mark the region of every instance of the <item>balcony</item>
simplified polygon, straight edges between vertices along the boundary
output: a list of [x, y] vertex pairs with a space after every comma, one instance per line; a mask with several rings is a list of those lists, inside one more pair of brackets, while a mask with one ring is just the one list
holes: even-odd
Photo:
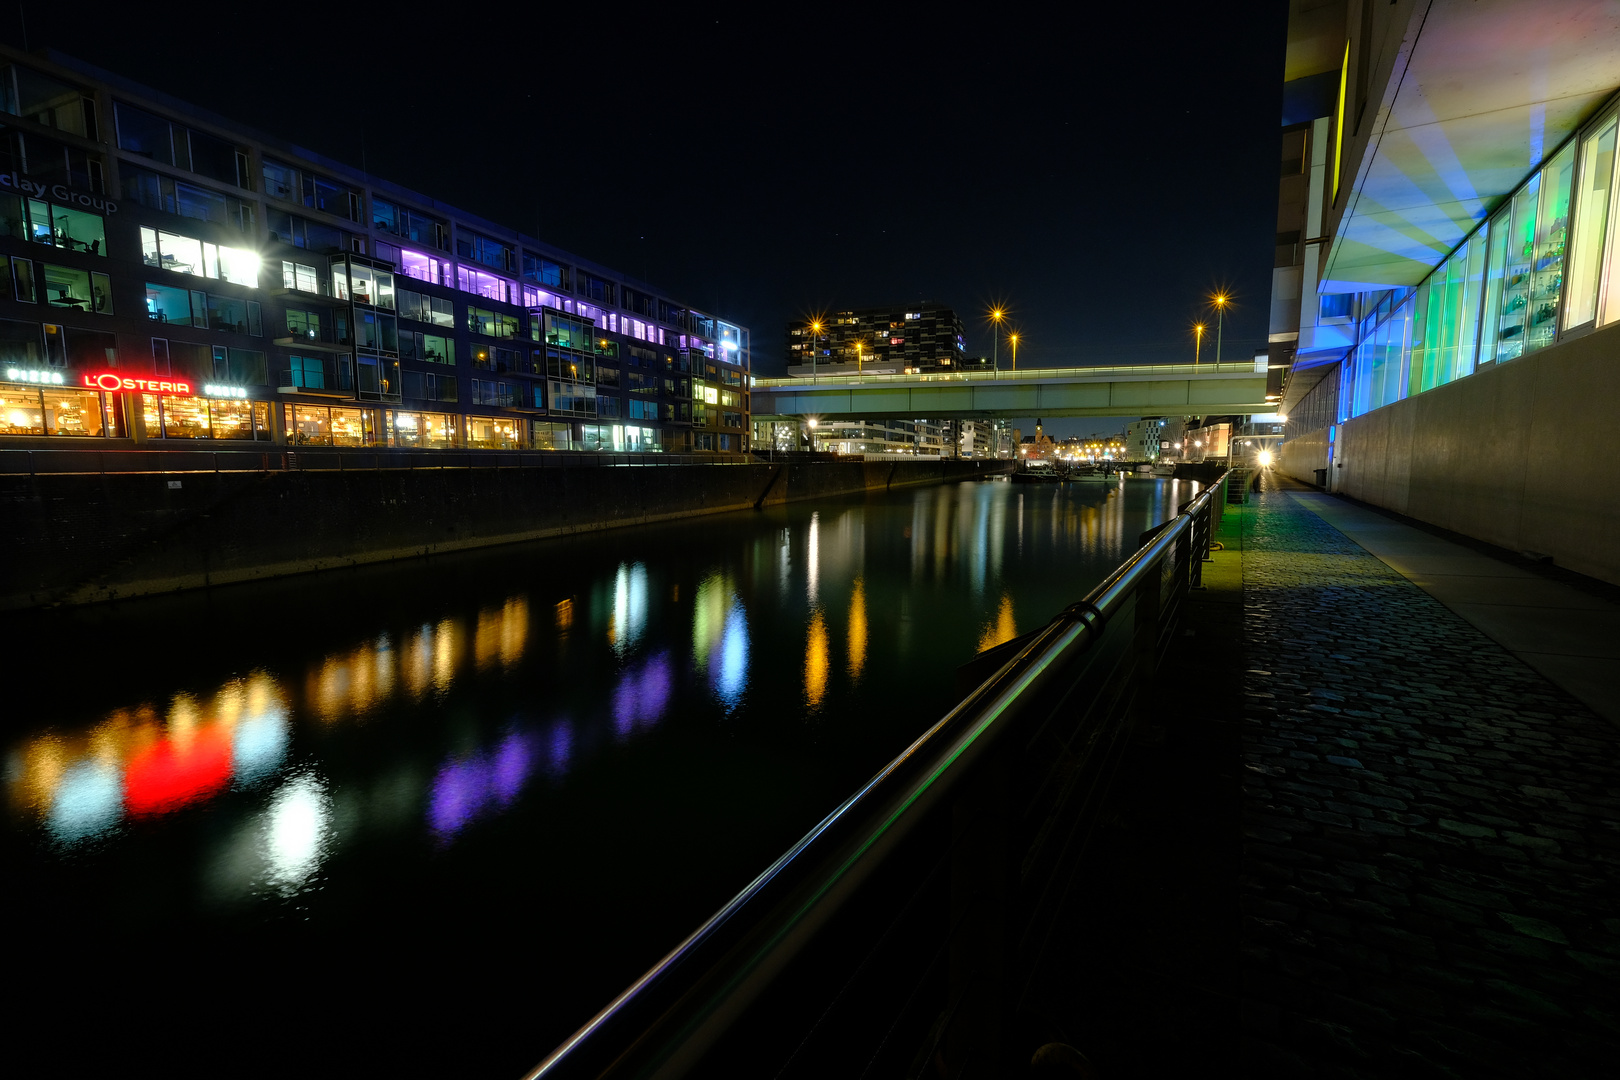
[[274, 345], [295, 349], [344, 354], [350, 352], [353, 344], [352, 336], [346, 333], [340, 335], [335, 327], [328, 326], [317, 330], [308, 330], [296, 333], [290, 332], [285, 336], [273, 339]]
[[355, 398], [352, 363], [348, 359], [295, 357], [294, 363], [278, 372], [277, 387], [278, 393], [329, 397], [350, 400]]

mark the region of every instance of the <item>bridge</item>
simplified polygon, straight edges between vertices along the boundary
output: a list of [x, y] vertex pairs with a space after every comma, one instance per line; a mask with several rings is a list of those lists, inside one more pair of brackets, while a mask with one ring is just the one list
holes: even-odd
[[1171, 413], [1204, 414], [1243, 414], [1270, 411], [1274, 406], [1266, 401], [1267, 361], [1263, 359], [1242, 362], [1051, 368], [1010, 371], [854, 375], [845, 373], [804, 378], [764, 378], [753, 381], [751, 409], [754, 418], [969, 419], [1025, 417], [1101, 417]]

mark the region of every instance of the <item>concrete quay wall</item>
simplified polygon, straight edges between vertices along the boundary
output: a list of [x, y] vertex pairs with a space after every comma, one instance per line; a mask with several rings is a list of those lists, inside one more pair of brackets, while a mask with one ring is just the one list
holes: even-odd
[[0, 531], [8, 552], [0, 578], [0, 609], [91, 603], [766, 506], [986, 476], [1009, 471], [1012, 462], [978, 461], [806, 462], [636, 467], [391, 469], [358, 471], [0, 476]]
[[[1619, 323], [1516, 360], [1487, 367], [1470, 376], [1359, 416], [1340, 426], [1330, 490], [1511, 550], [1550, 555], [1558, 565], [1620, 585], [1620, 501], [1612, 496], [1604, 434], [1620, 406], [1620, 328]], [[1309, 483], [1314, 477], [1306, 470], [1325, 466], [1325, 431], [1319, 448], [1302, 439], [1282, 449], [1284, 472]]]

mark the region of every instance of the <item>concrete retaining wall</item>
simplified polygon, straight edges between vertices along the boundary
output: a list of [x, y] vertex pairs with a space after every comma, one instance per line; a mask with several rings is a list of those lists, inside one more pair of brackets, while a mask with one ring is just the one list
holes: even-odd
[[0, 609], [15, 609], [59, 603], [82, 603], [236, 582], [770, 505], [1008, 472], [1011, 461], [767, 463], [657, 467], [485, 468], [304, 472], [17, 476], [0, 478], [6, 556], [0, 574]]
[[1340, 426], [1332, 488], [1353, 498], [1513, 550], [1550, 555], [1557, 564], [1620, 585], [1620, 504], [1611, 490], [1605, 432], [1620, 406], [1620, 325], [1614, 325], [1518, 360], [1486, 368], [1471, 376], [1358, 417]]

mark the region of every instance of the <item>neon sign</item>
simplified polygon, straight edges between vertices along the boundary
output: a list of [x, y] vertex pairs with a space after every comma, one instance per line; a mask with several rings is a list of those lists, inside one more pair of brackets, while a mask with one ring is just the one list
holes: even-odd
[[140, 378], [106, 372], [98, 374], [82, 376], [82, 384], [88, 388], [109, 391], [136, 391], [177, 395], [193, 395], [194, 391], [190, 383], [184, 380]]
[[246, 399], [248, 395], [246, 388], [210, 384], [203, 387], [204, 396], [211, 398], [231, 398]]
[[60, 373], [29, 369], [7, 368], [6, 377], [9, 381], [56, 385], [64, 385], [64, 378]]

